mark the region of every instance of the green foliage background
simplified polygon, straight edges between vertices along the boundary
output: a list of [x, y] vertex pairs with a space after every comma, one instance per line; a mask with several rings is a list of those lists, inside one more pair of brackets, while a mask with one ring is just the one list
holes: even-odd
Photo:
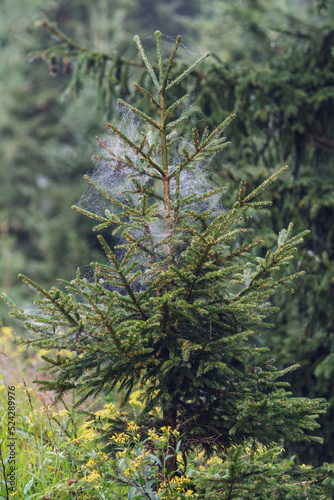
[[[270, 194], [275, 204], [271, 214], [252, 220], [253, 224], [259, 225], [269, 246], [274, 235], [292, 219], [297, 230], [312, 229], [312, 235], [304, 245], [299, 266], [309, 274], [300, 281], [293, 299], [282, 294], [274, 299], [282, 310], [274, 320], [277, 325], [274, 334], [267, 332], [261, 341], [273, 348], [281, 368], [298, 361], [302, 366], [291, 378], [294, 394], [312, 397], [325, 397], [333, 403], [334, 353], [333, 314], [333, 106], [334, 84], [333, 59], [333, 7], [331, 2], [279, 2], [255, 0], [206, 2], [199, 0], [190, 3], [180, 0], [158, 2], [134, 0], [123, 2], [102, 0], [93, 4], [84, 0], [49, 2], [26, 2], [3, 0], [1, 22], [1, 60], [0, 141], [1, 169], [0, 178], [1, 288], [22, 303], [33, 300], [20, 286], [16, 276], [19, 271], [49, 287], [58, 276], [69, 280], [77, 266], [86, 266], [98, 252], [89, 222], [68, 208], [79, 199], [83, 189], [82, 175], [91, 168], [90, 157], [96, 152], [92, 136], [105, 128], [103, 122], [114, 113], [116, 97], [127, 97], [132, 91], [132, 66], [123, 61], [136, 58], [131, 35], [137, 33], [145, 40], [157, 28], [167, 35], [183, 34], [186, 47], [184, 54], [190, 61], [209, 48], [216, 56], [190, 80], [189, 89], [193, 94], [194, 119], [200, 129], [201, 119], [213, 127], [233, 110], [238, 117], [228, 131], [232, 146], [222, 168], [212, 171], [218, 182], [230, 183], [230, 188], [224, 203], [232, 199], [241, 177], [246, 177], [255, 187], [283, 163], [289, 163], [291, 175], [286, 175]], [[92, 49], [95, 53], [78, 51], [68, 60], [73, 69], [79, 59], [79, 70], [66, 76], [68, 59], [65, 46], [61, 47], [46, 30], [36, 30], [33, 23], [44, 18], [57, 23], [62, 31], [80, 46]], [[333, 461], [333, 409], [322, 420], [325, 445], [309, 447], [307, 453], [297, 448], [297, 454], [316, 464], [324, 460]], [[28, 53], [55, 47], [45, 54], [48, 64], [38, 59], [29, 64]], [[113, 58], [103, 68], [101, 52]], [[47, 66], [54, 73], [57, 66], [57, 77], [48, 76]]]

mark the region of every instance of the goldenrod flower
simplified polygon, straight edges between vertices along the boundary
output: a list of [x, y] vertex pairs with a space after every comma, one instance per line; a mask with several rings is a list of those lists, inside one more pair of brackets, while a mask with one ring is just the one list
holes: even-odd
[[95, 416], [98, 417], [104, 418], [113, 417], [117, 416], [118, 414], [117, 410], [113, 403], [110, 403], [106, 405], [105, 406], [103, 409], [96, 412], [95, 411]]
[[100, 480], [101, 476], [96, 470], [93, 470], [90, 474], [85, 477], [85, 480], [88, 482], [96, 482]]
[[82, 467], [85, 467], [92, 468], [96, 466], [96, 459], [94, 458], [90, 458], [87, 462], [85, 466]]
[[139, 426], [134, 423], [136, 422], [132, 421], [129, 421], [127, 424], [127, 428], [129, 432], [136, 432], [139, 428]]
[[111, 438], [111, 440], [112, 440], [119, 444], [125, 444], [130, 438], [130, 436], [125, 434], [125, 433], [122, 432], [118, 434], [114, 434]]
[[92, 441], [95, 439], [96, 435], [95, 431], [93, 429], [89, 428], [85, 428], [87, 423], [83, 424], [82, 428], [84, 428], [84, 433], [83, 431], [82, 435], [77, 438], [72, 440], [72, 442], [82, 441], [86, 440], [87, 441]]

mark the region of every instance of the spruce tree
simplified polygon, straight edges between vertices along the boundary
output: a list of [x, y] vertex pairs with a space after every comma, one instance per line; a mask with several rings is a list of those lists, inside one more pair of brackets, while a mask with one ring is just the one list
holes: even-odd
[[[333, 399], [333, 316], [328, 305], [333, 302], [333, 233], [331, 221], [333, 214], [332, 177], [333, 139], [333, 99], [332, 28], [330, 21], [333, 8], [326, 2], [305, 2], [301, 6], [268, 2], [259, 2], [255, 5], [243, 2], [222, 2], [213, 9], [202, 6], [200, 16], [191, 20], [191, 40], [195, 36], [197, 44], [213, 48], [217, 57], [212, 58], [213, 63], [195, 71], [185, 83], [184, 88], [195, 89], [198, 105], [205, 114], [206, 123], [215, 128], [222, 117], [237, 109], [239, 117], [228, 130], [232, 143], [223, 171], [218, 169], [215, 175], [225, 183], [236, 186], [236, 180], [245, 176], [254, 186], [263, 181], [276, 167], [286, 161], [292, 168], [291, 176], [283, 176], [275, 191], [267, 196], [275, 199], [275, 208], [269, 213], [270, 220], [264, 226], [268, 248], [272, 246], [276, 233], [291, 220], [299, 231], [307, 226], [313, 232], [301, 249], [301, 267], [307, 271], [308, 276], [298, 282], [298, 292], [291, 301], [287, 294], [282, 294], [278, 304], [281, 308], [279, 323], [274, 335], [267, 338], [281, 368], [295, 361], [301, 364], [302, 375], [291, 374], [290, 378], [296, 394]], [[60, 42], [47, 51], [39, 51], [34, 55], [47, 59], [53, 52], [61, 59], [69, 51], [77, 61], [75, 76], [81, 86], [89, 80], [87, 73], [95, 76], [101, 108], [110, 112], [115, 98], [129, 90], [129, 69], [131, 62], [122, 57], [122, 50], [116, 56], [111, 49], [109, 55], [82, 47], [79, 52], [75, 50], [76, 43], [61, 34], [55, 26], [45, 23], [47, 27]], [[333, 460], [332, 410], [322, 416], [327, 436], [325, 447], [314, 444], [312, 454], [305, 455], [300, 447], [297, 455], [319, 463], [324, 459]], [[223, 17], [226, 25], [222, 40], [212, 34], [220, 30], [219, 20]], [[101, 73], [100, 64], [105, 56], [106, 67]], [[230, 196], [234, 194], [234, 188], [228, 190]], [[69, 87], [77, 88], [73, 80]], [[133, 95], [132, 102], [139, 104]]]
[[[96, 171], [86, 181], [100, 196], [93, 208], [82, 206], [74, 208], [96, 221], [95, 231], [112, 229], [119, 242], [116, 246], [109, 244], [107, 236], [97, 235], [107, 261], [92, 263], [93, 275], [87, 279], [78, 272], [72, 281], [59, 280], [62, 285], [47, 291], [26, 276], [20, 277], [41, 295], [35, 312], [21, 310], [6, 296], [14, 316], [23, 321], [35, 337], [19, 342], [50, 351], [44, 358], [52, 376], [50, 380], [38, 382], [42, 390], [55, 390], [60, 397], [72, 388], [81, 396], [78, 405], [90, 395], [108, 394], [114, 389], [124, 391], [125, 401], [134, 389], [142, 389], [143, 411], [137, 418], [142, 429], [165, 426], [182, 433], [184, 449], [200, 443], [208, 452], [251, 440], [267, 445], [283, 440], [321, 440], [309, 433], [318, 426], [315, 418], [328, 407], [324, 399], [293, 398], [282, 378], [297, 367], [291, 366], [283, 370], [277, 370], [262, 348], [257, 346], [257, 336], [272, 326], [265, 319], [275, 311], [269, 297], [280, 287], [290, 288], [290, 282], [303, 272], [282, 275], [307, 231], [294, 235], [292, 224], [279, 232], [276, 248], [261, 254], [262, 239], [249, 239], [248, 214], [271, 205], [257, 197], [288, 167], [283, 167], [248, 194], [245, 181], [241, 182], [237, 199], [229, 209], [221, 197], [226, 187], [211, 187], [207, 168], [214, 157], [222, 162], [222, 154], [229, 143], [222, 134], [235, 115], [228, 117], [214, 129], [193, 130], [191, 140], [178, 134], [179, 127], [188, 117], [185, 107], [188, 94], [169, 102], [170, 92], [208, 57], [208, 52], [176, 77], [171, 78], [171, 70], [182, 37], [178, 37], [169, 59], [163, 57], [160, 33], [156, 31], [157, 65], [152, 66], [145, 53], [139, 38], [135, 37], [138, 49], [154, 88], [153, 93], [136, 83], [136, 89], [152, 106], [152, 113], [148, 114], [121, 100], [123, 117], [116, 124], [108, 123], [109, 136], [97, 139], [99, 150], [95, 157]], [[173, 432], [171, 432], [168, 471], [171, 475], [177, 469]], [[93, 200], [89, 191], [85, 199]], [[160, 413], [151, 411], [158, 406]]]

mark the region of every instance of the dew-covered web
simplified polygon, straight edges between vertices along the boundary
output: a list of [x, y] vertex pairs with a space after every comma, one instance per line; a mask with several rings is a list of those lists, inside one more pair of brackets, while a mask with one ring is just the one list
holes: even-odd
[[[156, 193], [163, 195], [162, 181], [150, 178], [149, 174], [154, 173], [152, 167], [128, 144], [116, 133], [110, 128], [98, 138], [96, 153], [93, 157], [94, 168], [88, 175], [100, 188], [113, 197], [125, 204], [138, 208], [141, 200], [141, 195], [135, 192], [133, 178], [137, 179], [141, 185], [154, 188]], [[195, 161], [182, 170], [180, 176], [180, 194], [182, 198], [194, 195], [200, 196], [217, 187], [210, 178], [210, 163], [221, 159], [221, 153], [216, 154], [210, 157]], [[138, 146], [141, 142], [144, 134], [147, 134], [148, 145], [160, 143], [159, 133], [124, 105], [118, 105], [112, 122], [130, 141]], [[184, 159], [183, 149], [187, 149], [190, 154], [194, 151], [191, 132], [182, 133], [182, 128], [188, 130], [197, 125], [201, 120], [202, 116], [196, 103], [195, 91], [178, 112], [187, 115], [185, 125], [181, 127], [182, 138], [169, 148], [169, 172], [173, 172]], [[108, 212], [117, 213], [122, 209], [108, 199], [92, 185], [88, 183], [85, 191], [77, 206], [104, 218]], [[209, 209], [213, 219], [224, 210], [221, 200], [221, 195], [215, 195], [202, 202], [195, 201], [182, 208], [189, 208], [199, 213]], [[167, 238], [163, 202], [160, 201], [160, 216], [148, 225], [155, 245]], [[155, 36], [140, 39], [148, 58], [154, 63], [156, 59], [156, 51]], [[189, 64], [193, 63], [199, 54], [191, 51], [181, 42], [177, 57]], [[167, 61], [175, 43], [176, 39], [162, 34], [162, 44], [163, 56]], [[173, 202], [176, 194], [176, 181], [175, 177], [170, 180], [170, 191]], [[150, 156], [161, 165], [161, 155], [158, 147]], [[142, 237], [143, 233], [141, 229], [131, 229], [131, 234], [136, 238]], [[151, 199], [152, 203], [156, 203], [158, 199]], [[176, 138], [179, 132], [175, 131]], [[199, 134], [203, 132], [200, 127]]]
[[[181, 199], [193, 195], [200, 196], [218, 187], [211, 181], [209, 166], [214, 161], [218, 161], [220, 154], [212, 155], [202, 160], [196, 161], [192, 163], [181, 171], [179, 187]], [[216, 216], [223, 211], [223, 207], [221, 200], [221, 194], [211, 196], [207, 200], [199, 202], [195, 201], [185, 207], [187, 207], [199, 213], [205, 210], [210, 210], [212, 217]], [[183, 148], [191, 152], [194, 150], [194, 146], [184, 138], [183, 140], [177, 143], [173, 157], [173, 164], [170, 168], [172, 171], [184, 158], [182, 152]], [[173, 196], [175, 195], [176, 187], [176, 180], [174, 177], [171, 181], [170, 189]]]
[[[183, 38], [179, 46], [177, 51], [177, 55], [176, 59], [180, 59], [187, 64], [190, 64], [197, 58], [202, 54], [193, 47], [190, 47], [186, 38]], [[168, 60], [177, 39], [179, 33], [171, 35], [164, 33], [160, 30], [161, 44], [162, 51], [162, 55], [164, 59]], [[151, 62], [156, 60], [156, 42], [155, 35], [151, 35], [149, 36], [140, 36], [141, 42], [146, 54]]]
[[[131, 177], [137, 177], [141, 184], [145, 185], [149, 182], [149, 178], [139, 157], [130, 146], [125, 143], [114, 131], [110, 130], [99, 137], [101, 142], [97, 141], [97, 151], [93, 158], [94, 168], [88, 175], [96, 184], [109, 194], [123, 203], [129, 202], [137, 206], [139, 199], [138, 195], [127, 193], [127, 191], [135, 189]], [[142, 138], [140, 133], [143, 124], [139, 118], [123, 106], [119, 106], [113, 123], [135, 144], [139, 144]], [[89, 184], [79, 201], [78, 206], [87, 210], [100, 216], [104, 216], [107, 209], [113, 212], [118, 210], [116, 205], [111, 206], [111, 202], [104, 197], [95, 187]], [[139, 172], [132, 167], [135, 166], [141, 171]]]

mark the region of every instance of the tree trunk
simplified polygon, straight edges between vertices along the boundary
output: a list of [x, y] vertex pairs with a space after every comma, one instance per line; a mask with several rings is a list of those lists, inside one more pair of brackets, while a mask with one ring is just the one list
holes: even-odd
[[177, 468], [176, 440], [176, 438], [172, 431], [176, 429], [176, 421], [177, 413], [176, 409], [172, 409], [164, 410], [163, 415], [164, 426], [165, 425], [171, 428], [171, 431], [167, 448], [166, 453], [168, 457], [165, 462], [166, 474], [169, 479], [173, 477]]

